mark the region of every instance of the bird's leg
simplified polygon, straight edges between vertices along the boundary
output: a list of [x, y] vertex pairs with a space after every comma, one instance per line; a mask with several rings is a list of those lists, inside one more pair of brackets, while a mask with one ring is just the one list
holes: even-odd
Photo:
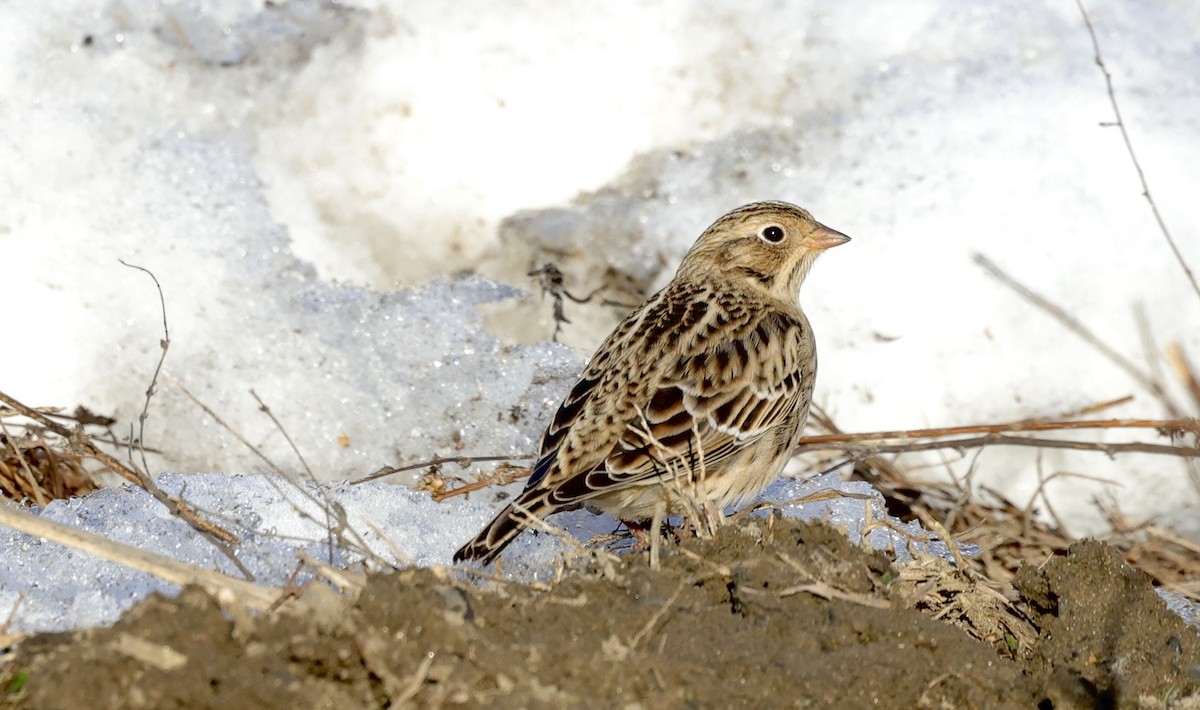
[[641, 520], [621, 520], [621, 522], [627, 529], [635, 541], [630, 551], [636, 551], [645, 549], [650, 545], [649, 521]]
[[712, 539], [715, 535], [716, 531], [725, 521], [725, 517], [723, 513], [717, 506], [714, 501], [705, 499], [702, 504], [699, 525], [697, 525], [698, 535], [704, 539]]
[[650, 567], [655, 570], [659, 569], [659, 563], [661, 543], [661, 535], [663, 518], [665, 513], [665, 506], [660, 502], [655, 507], [652, 520], [650, 544]]
[[665, 511], [660, 515], [656, 514], [655, 518], [648, 520], [621, 520], [622, 524], [626, 527], [635, 542], [630, 551], [639, 551], [649, 548], [652, 552], [657, 540], [669, 536], [673, 536], [675, 540], [679, 541], [679, 530], [672, 527], [666, 519]]

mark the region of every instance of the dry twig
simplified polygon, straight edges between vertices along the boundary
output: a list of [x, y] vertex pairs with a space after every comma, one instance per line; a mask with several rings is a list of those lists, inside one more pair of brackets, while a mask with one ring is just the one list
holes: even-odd
[[278, 589], [262, 586], [126, 545], [7, 506], [0, 506], [0, 524], [13, 529], [112, 561], [152, 575], [177, 585], [198, 584], [219, 598], [232, 596], [248, 608], [262, 611], [268, 609], [280, 593]]
[[1091, 18], [1081, 0], [1075, 0], [1079, 9], [1090, 37], [1094, 53], [1094, 61], [1104, 77], [1108, 95], [1115, 119], [1110, 125], [1115, 126], [1119, 129], [1142, 188], [1142, 194], [1148, 202], [1160, 230], [1197, 296], [1200, 300], [1200, 285], [1177, 245], [1157, 207], [1120, 110], [1116, 97], [1112, 77], [1103, 58], [1097, 36]]
[[236, 544], [239, 538], [217, 525], [199, 516], [186, 501], [168, 495], [143, 474], [134, 471], [106, 452], [100, 449], [85, 435], [69, 430], [38, 411], [25, 405], [7, 394], [0, 392], [0, 400], [24, 416], [34, 420], [66, 441], [70, 447], [77, 450], [98, 461], [126, 480], [144, 489], [162, 503], [174, 514], [185, 520], [188, 524], [224, 549], [230, 544]]
[[1182, 416], [1181, 410], [1177, 407], [1160, 383], [1140, 369], [1093, 333], [1077, 319], [1060, 306], [1016, 280], [984, 255], [977, 253], [973, 257], [975, 262], [996, 279], [1057, 320], [1070, 331], [1097, 350], [1163, 403], [1169, 413], [1177, 418]]

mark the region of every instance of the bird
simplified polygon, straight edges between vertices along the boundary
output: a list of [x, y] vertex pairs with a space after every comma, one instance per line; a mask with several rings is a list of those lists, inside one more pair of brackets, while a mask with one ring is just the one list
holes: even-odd
[[626, 521], [646, 521], [695, 509], [696, 502], [722, 510], [756, 496], [778, 477], [802, 434], [813, 392], [817, 363], [814, 335], [799, 303], [799, 289], [817, 257], [827, 249], [849, 241], [849, 237], [816, 221], [808, 211], [787, 202], [765, 201], [744, 205], [715, 220], [685, 254], [672, 280], [624, 319], [600, 346], [547, 425], [526, 488], [453, 557], [456, 562], [475, 560], [488, 565], [522, 532], [552, 513], [582, 507]]

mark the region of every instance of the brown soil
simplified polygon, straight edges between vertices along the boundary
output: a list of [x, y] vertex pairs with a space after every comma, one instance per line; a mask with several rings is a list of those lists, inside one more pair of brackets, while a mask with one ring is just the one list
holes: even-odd
[[482, 589], [445, 570], [417, 569], [370, 577], [358, 595], [340, 595], [318, 584], [271, 616], [252, 617], [193, 588], [174, 598], [152, 597], [109, 628], [28, 638], [4, 670], [4, 703], [27, 708], [343, 708], [400, 706], [591, 707], [777, 707], [1086, 708], [1097, 707], [1200, 708], [1200, 634], [1166, 609], [1143, 574], [1127, 566], [1115, 549], [1096, 542], [1079, 543], [1038, 569], [1022, 569], [1009, 601], [938, 561], [895, 569], [882, 554], [860, 550], [828, 526], [775, 519], [723, 528], [714, 541], [691, 540], [665, 551], [660, 568], [651, 570], [646, 555], [634, 554], [619, 561], [596, 555], [546, 590], [495, 582]]

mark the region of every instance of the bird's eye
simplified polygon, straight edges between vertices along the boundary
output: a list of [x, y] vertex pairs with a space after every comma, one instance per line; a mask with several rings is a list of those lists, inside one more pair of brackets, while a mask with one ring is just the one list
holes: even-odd
[[783, 241], [785, 234], [784, 230], [780, 227], [776, 225], [772, 225], [764, 228], [759, 234], [760, 238], [769, 243], [773, 244], [777, 244]]

